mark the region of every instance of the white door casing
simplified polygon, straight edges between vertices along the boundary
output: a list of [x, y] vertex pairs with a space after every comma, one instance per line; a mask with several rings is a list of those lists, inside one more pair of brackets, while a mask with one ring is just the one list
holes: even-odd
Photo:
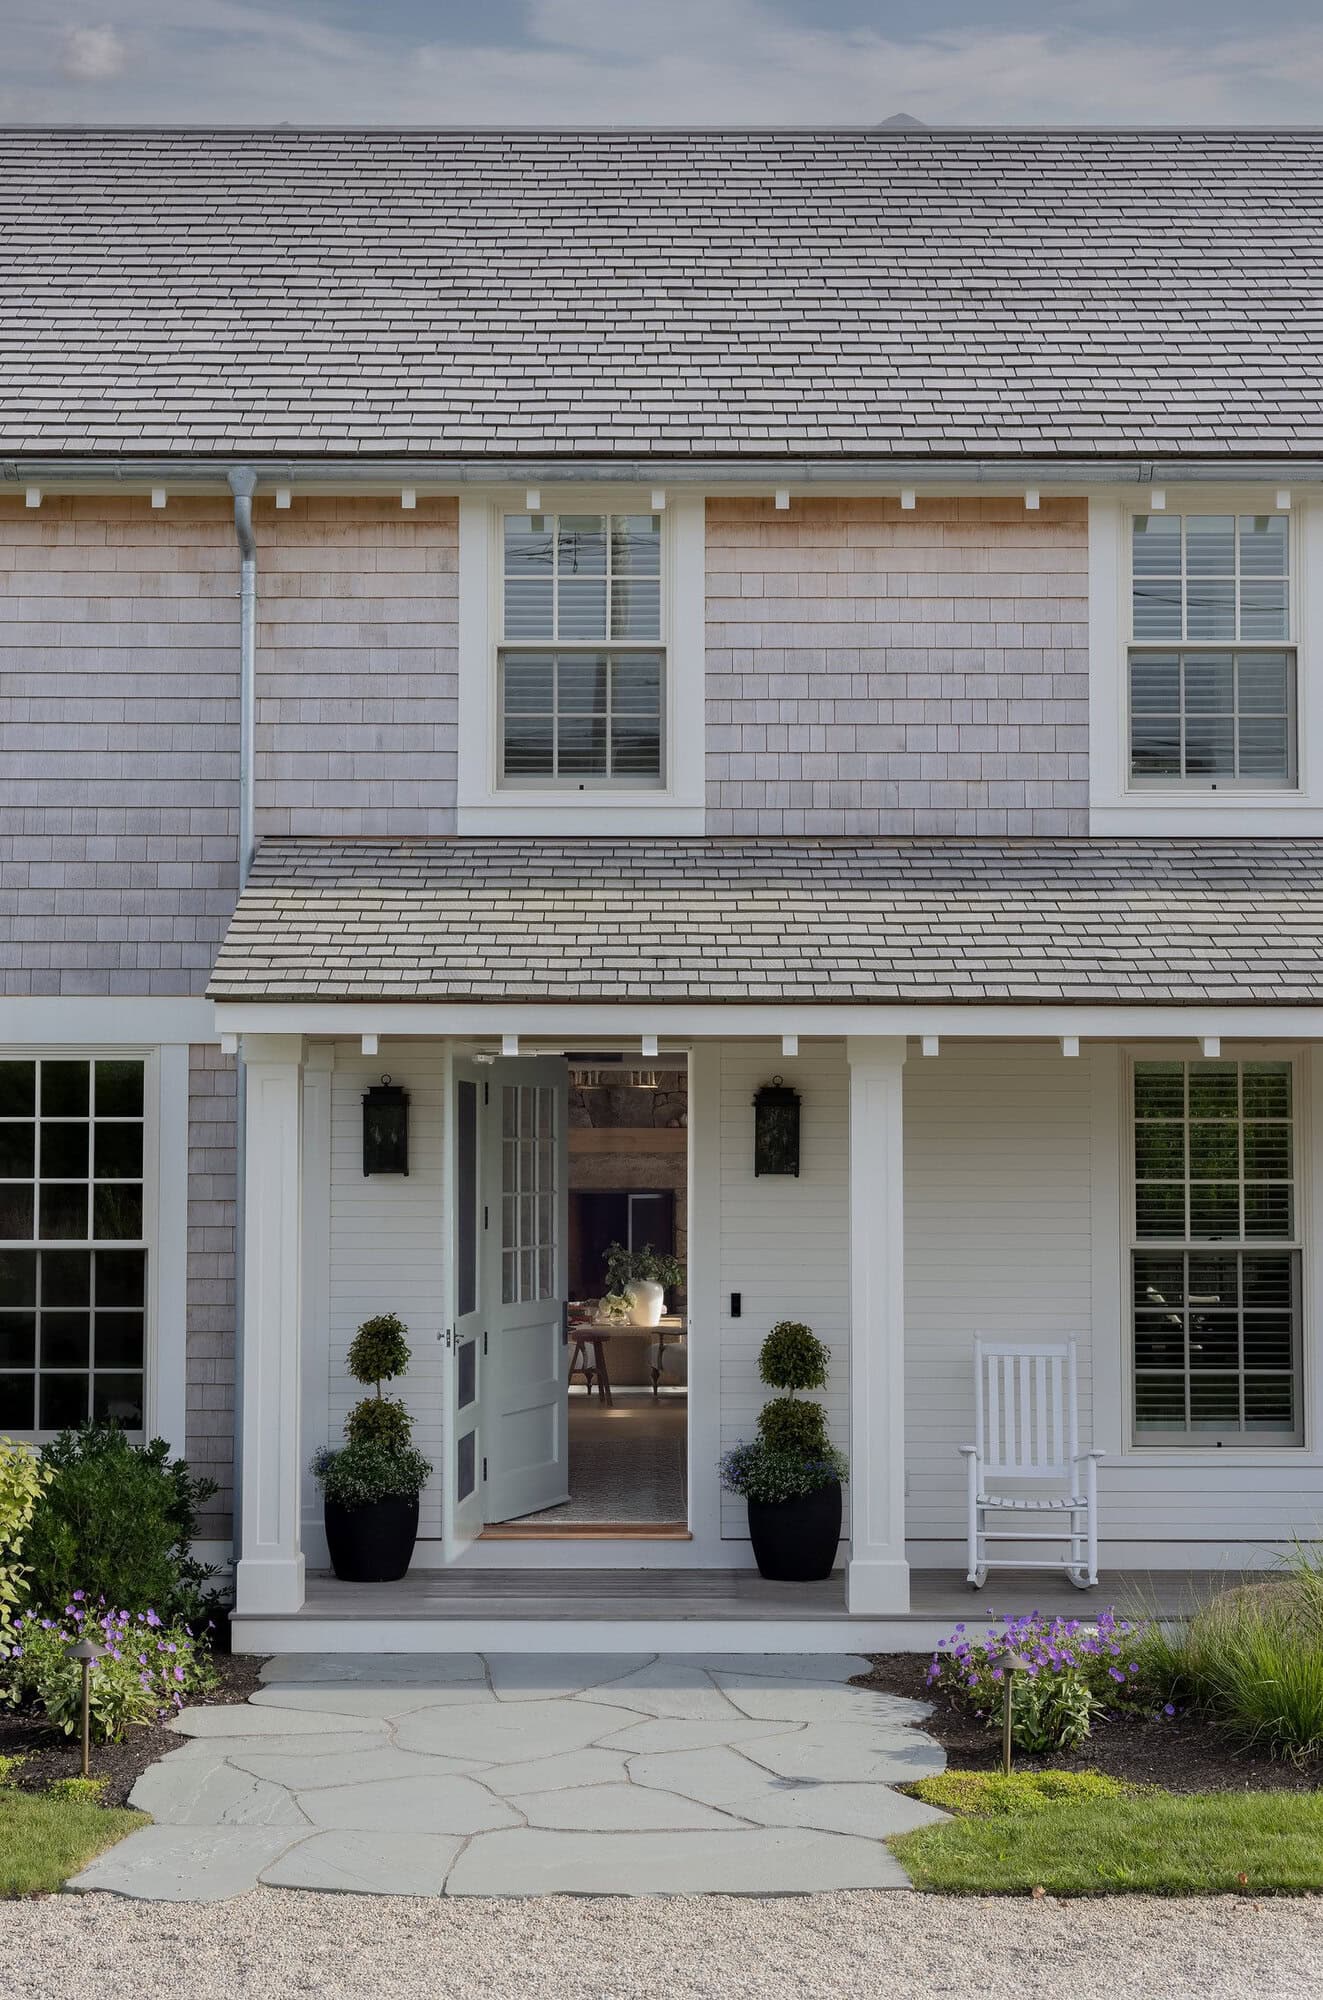
[[481, 1394], [483, 1371], [484, 1312], [489, 1296], [483, 1233], [485, 1126], [483, 1099], [488, 1086], [486, 1070], [457, 1056], [452, 1060], [445, 1098], [449, 1113], [447, 1148], [449, 1199], [447, 1225], [451, 1290], [446, 1335], [447, 1365], [443, 1380], [445, 1455], [442, 1515], [443, 1550], [446, 1561], [454, 1560], [478, 1535], [483, 1523]]

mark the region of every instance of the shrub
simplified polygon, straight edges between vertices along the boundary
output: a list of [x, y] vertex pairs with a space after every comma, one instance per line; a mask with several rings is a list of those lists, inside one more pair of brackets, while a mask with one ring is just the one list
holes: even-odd
[[348, 1508], [363, 1507], [389, 1498], [410, 1498], [419, 1492], [431, 1475], [432, 1465], [414, 1447], [368, 1442], [347, 1444], [343, 1449], [325, 1448], [315, 1455], [311, 1466], [329, 1502]]
[[774, 1503], [801, 1498], [849, 1476], [844, 1455], [829, 1446], [822, 1458], [808, 1457], [799, 1452], [774, 1450], [761, 1439], [739, 1444], [725, 1454], [721, 1462], [721, 1478], [724, 1489], [757, 1503]]
[[383, 1397], [362, 1399], [348, 1415], [343, 1429], [350, 1444], [374, 1444], [407, 1448], [411, 1440], [412, 1423], [407, 1411], [397, 1399]]
[[192, 1477], [184, 1459], [171, 1461], [163, 1439], [138, 1447], [115, 1425], [99, 1425], [62, 1433], [43, 1448], [41, 1458], [50, 1479], [28, 1527], [23, 1550], [29, 1568], [28, 1597], [33, 1608], [50, 1613], [75, 1600], [75, 1593], [92, 1592], [134, 1613], [153, 1607], [167, 1618], [199, 1618], [207, 1608], [206, 1584], [216, 1573], [193, 1560], [191, 1550], [199, 1505], [218, 1491], [214, 1481]]
[[825, 1413], [820, 1405], [785, 1396], [771, 1400], [762, 1409], [757, 1420], [757, 1428], [762, 1440], [771, 1451], [796, 1453], [807, 1458], [825, 1459], [830, 1451]]
[[763, 1382], [769, 1386], [791, 1391], [826, 1387], [830, 1351], [804, 1323], [782, 1321], [773, 1326], [761, 1347], [759, 1357], [759, 1374]]
[[383, 1314], [366, 1320], [359, 1327], [347, 1353], [347, 1368], [352, 1378], [365, 1385], [379, 1384], [383, 1380], [402, 1375], [406, 1372], [411, 1356], [407, 1340], [407, 1326], [394, 1314]]
[[984, 1639], [968, 1639], [963, 1624], [934, 1654], [927, 1673], [928, 1686], [939, 1683], [954, 1702], [973, 1711], [992, 1728], [1001, 1728], [1006, 1655], [1013, 1652], [1029, 1663], [1025, 1671], [1015, 1675], [1012, 1703], [1012, 1738], [1028, 1754], [1039, 1755], [1076, 1748], [1091, 1735], [1093, 1722], [1108, 1710], [1152, 1707], [1150, 1691], [1138, 1661], [1145, 1633], [1108, 1609], [1101, 1612], [1093, 1629], [1083, 1622], [1029, 1613], [988, 1630]]
[[92, 1732], [98, 1741], [120, 1741], [131, 1727], [180, 1708], [189, 1696], [206, 1691], [216, 1683], [210, 1658], [183, 1624], [166, 1625], [153, 1610], [137, 1613], [105, 1608], [103, 1601], [89, 1610], [87, 1597], [80, 1591], [59, 1619], [42, 1618], [30, 1611], [20, 1621], [8, 1659], [0, 1664], [0, 1682], [10, 1703], [37, 1701], [53, 1726], [72, 1736], [81, 1726], [81, 1667], [70, 1650], [85, 1631], [107, 1650], [90, 1666], [89, 1705]]
[[37, 1503], [51, 1476], [34, 1449], [0, 1436], [0, 1649], [7, 1643], [12, 1632], [14, 1616], [27, 1591], [25, 1582], [30, 1567], [19, 1560]]
[[949, 1770], [917, 1781], [905, 1788], [914, 1796], [935, 1807], [964, 1816], [999, 1817], [1036, 1811], [1053, 1804], [1074, 1803], [1083, 1804], [1143, 1795], [1150, 1788], [1134, 1786], [1097, 1772], [1027, 1771], [1002, 1772]]
[[1142, 1672], [1161, 1700], [1188, 1704], [1243, 1742], [1264, 1745], [1270, 1753], [1304, 1764], [1323, 1752], [1323, 1571], [1317, 1551], [1299, 1548], [1278, 1575], [1226, 1589], [1195, 1612], [1182, 1632], [1150, 1627], [1141, 1651]]

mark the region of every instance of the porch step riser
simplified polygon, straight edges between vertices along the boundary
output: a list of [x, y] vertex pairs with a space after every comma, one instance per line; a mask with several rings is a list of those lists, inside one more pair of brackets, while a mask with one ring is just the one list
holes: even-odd
[[232, 1620], [232, 1650], [242, 1654], [321, 1652], [364, 1653], [528, 1653], [610, 1655], [634, 1652], [788, 1654], [899, 1652], [928, 1653], [951, 1633], [951, 1619], [919, 1615], [796, 1620], [792, 1619], [585, 1620], [321, 1618], [304, 1614], [287, 1618], [247, 1616]]

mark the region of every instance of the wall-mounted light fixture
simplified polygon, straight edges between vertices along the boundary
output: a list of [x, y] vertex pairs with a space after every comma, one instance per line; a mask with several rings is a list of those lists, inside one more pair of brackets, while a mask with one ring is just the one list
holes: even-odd
[[363, 1175], [384, 1174], [408, 1175], [408, 1094], [402, 1087], [393, 1085], [387, 1073], [379, 1085], [371, 1087], [363, 1096]]
[[766, 1175], [799, 1175], [800, 1149], [800, 1095], [778, 1074], [758, 1090], [753, 1101], [755, 1113], [754, 1177]]

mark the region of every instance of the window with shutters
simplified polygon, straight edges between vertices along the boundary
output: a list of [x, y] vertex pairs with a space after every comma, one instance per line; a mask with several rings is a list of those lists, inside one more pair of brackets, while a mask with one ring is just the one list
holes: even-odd
[[663, 515], [652, 513], [507, 513], [502, 518], [502, 620], [499, 652], [500, 782], [505, 787], [660, 787], [665, 781], [663, 748], [666, 687], [662, 576]]
[[1297, 660], [1293, 641], [1290, 516], [1286, 513], [1162, 512], [1134, 515], [1130, 522], [1130, 626], [1128, 652], [1129, 774], [1132, 788], [1289, 789], [1297, 785]]
[[1294, 1066], [1289, 1060], [1135, 1061], [1133, 1072], [1133, 1194], [1131, 1268], [1133, 1418], [1135, 1442], [1233, 1446], [1300, 1443], [1302, 1436], [1300, 1365], [1300, 1249]]

